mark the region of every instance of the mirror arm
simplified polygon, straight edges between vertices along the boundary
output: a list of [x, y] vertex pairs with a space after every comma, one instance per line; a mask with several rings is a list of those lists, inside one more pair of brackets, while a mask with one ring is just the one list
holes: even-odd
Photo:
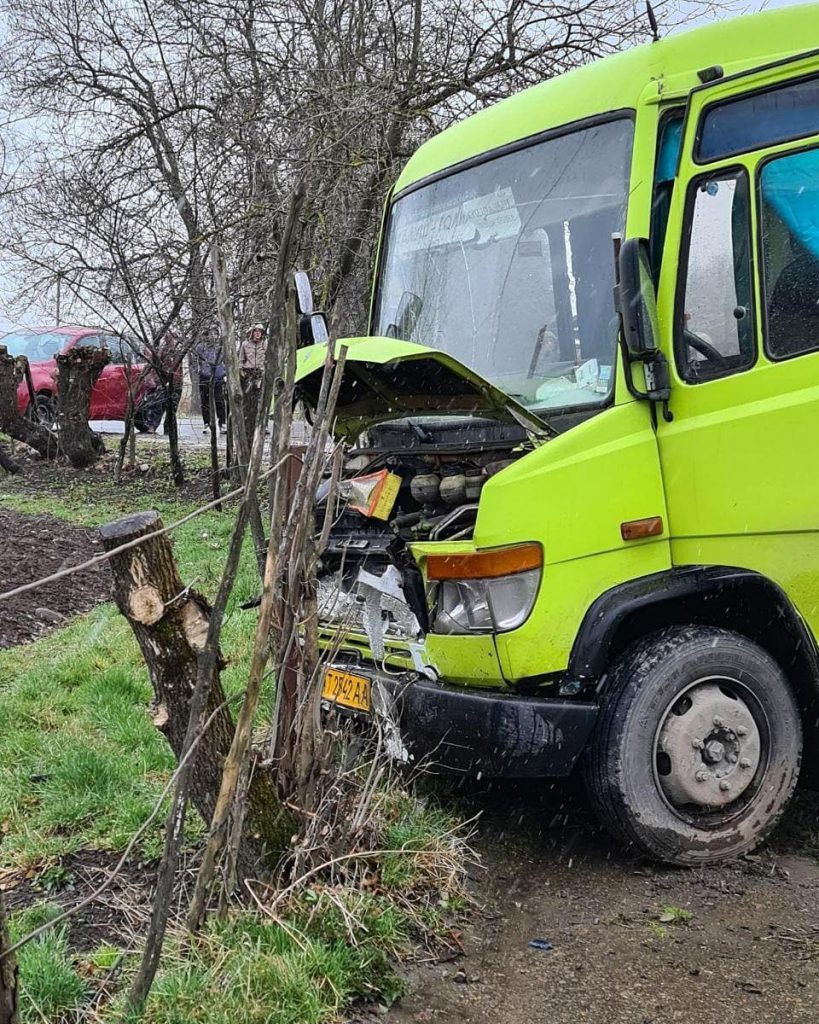
[[[625, 340], [622, 319], [618, 308], [621, 325], [619, 341], [623, 362], [625, 380], [628, 391], [637, 400], [650, 402], [656, 426], [656, 405], [661, 404], [663, 419], [667, 422], [672, 422], [674, 417], [669, 407], [670, 397], [670, 388], [667, 358], [661, 350], [655, 349], [638, 357], [631, 353]], [[646, 377], [646, 383], [652, 385], [645, 391], [640, 390], [634, 382], [632, 367], [633, 362], [642, 363]]]

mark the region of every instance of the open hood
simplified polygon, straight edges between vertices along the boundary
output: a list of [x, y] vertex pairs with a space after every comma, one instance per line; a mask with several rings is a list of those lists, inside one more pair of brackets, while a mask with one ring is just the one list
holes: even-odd
[[[454, 358], [438, 350], [402, 340], [380, 337], [340, 339], [337, 345], [347, 347], [345, 370], [336, 410], [336, 435], [352, 440], [367, 427], [382, 421], [416, 415], [473, 415], [518, 425], [538, 436], [552, 435], [555, 431], [543, 420]], [[309, 407], [316, 406], [326, 355], [326, 345], [313, 345], [299, 351], [296, 372], [296, 381], [300, 396]]]

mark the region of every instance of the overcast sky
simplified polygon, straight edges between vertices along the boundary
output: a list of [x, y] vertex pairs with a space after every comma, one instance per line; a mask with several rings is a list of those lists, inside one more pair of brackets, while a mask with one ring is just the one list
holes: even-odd
[[[55, 315], [53, 304], [55, 295], [44, 297], [43, 304], [38, 307], [31, 306], [24, 310], [13, 308], [11, 293], [0, 275], [0, 332], [9, 330], [18, 325], [42, 325], [53, 324]], [[720, 8], [719, 18], [721, 19], [772, 8], [795, 5], [795, 0], [718, 0]], [[688, 18], [685, 24], [685, 29], [714, 20], [714, 16], [704, 16], [692, 20]], [[18, 124], [15, 142], [23, 142], [22, 135], [30, 136], [33, 131], [30, 127]], [[69, 316], [82, 320], [82, 312], [65, 308], [67, 295], [63, 295], [64, 321]], [[692, 5], [688, 0], [676, 0], [682, 16]], [[36, 138], [27, 140], [36, 143]]]

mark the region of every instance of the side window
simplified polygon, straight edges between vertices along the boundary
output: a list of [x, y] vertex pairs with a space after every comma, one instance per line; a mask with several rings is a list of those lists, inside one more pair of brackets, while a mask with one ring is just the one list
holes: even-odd
[[77, 342], [77, 346], [85, 347], [98, 348], [102, 347], [104, 343], [104, 338], [100, 335], [86, 335], [79, 338]]
[[764, 164], [759, 174], [760, 226], [766, 350], [772, 359], [782, 359], [819, 349], [819, 150], [811, 149], [772, 159]]
[[806, 137], [819, 132], [819, 78], [811, 78], [786, 84], [714, 105], [705, 111], [698, 133], [697, 158], [700, 162], [707, 162], [791, 140]]
[[667, 112], [662, 118], [659, 128], [659, 138], [655, 166], [650, 235], [651, 258], [655, 284], [658, 282], [674, 183], [682, 140], [682, 129], [685, 110], [681, 108]]
[[102, 337], [102, 344], [111, 351], [111, 364], [124, 364], [127, 360], [128, 355], [130, 354], [127, 345], [119, 337], [112, 335], [106, 335]]
[[743, 169], [712, 175], [694, 182], [687, 201], [688, 249], [683, 265], [684, 285], [678, 297], [676, 352], [678, 369], [683, 378], [694, 383], [738, 372], [753, 364], [755, 357], [748, 179]]

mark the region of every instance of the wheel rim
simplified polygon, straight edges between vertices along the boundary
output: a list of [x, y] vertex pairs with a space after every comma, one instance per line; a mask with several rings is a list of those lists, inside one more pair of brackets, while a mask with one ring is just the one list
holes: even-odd
[[54, 423], [54, 410], [50, 399], [38, 396], [35, 402], [35, 415], [37, 422], [46, 427], [52, 427]]
[[745, 808], [758, 791], [767, 770], [769, 730], [763, 709], [748, 688], [737, 680], [717, 677], [699, 680], [674, 697], [661, 717], [654, 744], [654, 772], [658, 790], [674, 813], [699, 827], [721, 824]]

